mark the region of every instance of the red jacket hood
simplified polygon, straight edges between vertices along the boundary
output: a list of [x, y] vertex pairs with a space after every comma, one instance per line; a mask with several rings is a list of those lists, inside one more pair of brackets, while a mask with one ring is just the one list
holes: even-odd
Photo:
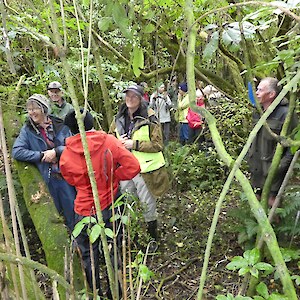
[[[86, 133], [88, 146], [90, 153], [91, 160], [97, 185], [101, 209], [109, 207], [112, 202], [112, 198], [116, 197], [118, 193], [119, 183], [120, 180], [130, 180], [140, 172], [140, 167], [138, 161], [131, 152], [126, 149], [118, 139], [112, 135], [107, 134], [102, 131], [90, 131]], [[66, 139], [66, 146], [60, 158], [60, 168], [63, 176], [67, 182], [76, 187], [77, 193], [74, 205], [74, 209], [77, 214], [85, 216], [95, 213], [94, 200], [92, 189], [89, 177], [81, 140], [81, 136], [79, 134]]]
[[[91, 154], [91, 155], [96, 152], [98, 152], [105, 142], [107, 136], [105, 132], [101, 131], [90, 131], [86, 132], [87, 137], [89, 137], [87, 140], [89, 150]], [[83, 147], [80, 134], [78, 134], [74, 136], [66, 139], [66, 147], [71, 151], [78, 154], [83, 155], [84, 153]]]

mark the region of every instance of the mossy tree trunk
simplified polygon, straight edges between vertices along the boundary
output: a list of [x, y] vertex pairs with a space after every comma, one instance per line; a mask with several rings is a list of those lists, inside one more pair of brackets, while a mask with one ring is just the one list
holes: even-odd
[[[70, 239], [63, 219], [58, 213], [46, 186], [39, 172], [35, 166], [29, 163], [19, 162], [15, 162], [14, 166], [18, 173], [23, 190], [23, 199], [18, 199], [18, 201], [24, 201], [42, 245], [48, 267], [54, 270], [59, 274], [63, 276], [64, 272], [64, 263], [65, 249], [70, 248]], [[6, 137], [9, 148], [11, 148], [15, 138], [18, 134], [22, 124], [21, 120], [15, 110], [18, 100], [18, 94], [15, 90], [8, 92], [8, 105], [3, 108], [4, 112], [4, 125], [6, 132]], [[75, 271], [74, 278], [82, 278], [80, 269], [76, 266]], [[65, 293], [66, 292], [59, 288], [61, 299], [64, 298]]]

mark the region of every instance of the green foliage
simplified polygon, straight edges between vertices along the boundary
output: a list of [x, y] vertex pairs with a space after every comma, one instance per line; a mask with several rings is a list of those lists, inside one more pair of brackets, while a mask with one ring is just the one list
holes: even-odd
[[[188, 146], [178, 147], [178, 144], [171, 144], [171, 142], [167, 150], [167, 156], [169, 159], [169, 163], [173, 171], [174, 179], [177, 185], [178, 191], [183, 191], [194, 190], [195, 188], [205, 190], [215, 189], [222, 184], [225, 174], [224, 166], [220, 162], [218, 159], [217, 154], [213, 149], [208, 149], [207, 151], [193, 152], [194, 149]], [[210, 182], [215, 182], [213, 187]]]
[[[292, 136], [293, 134], [293, 139], [296, 141], [300, 141], [300, 125], [296, 127], [293, 131]], [[299, 148], [299, 146], [293, 146], [291, 147], [291, 151], [294, 155], [296, 152]]]
[[284, 296], [277, 293], [268, 294], [268, 289], [265, 283], [261, 282], [257, 285], [256, 290], [258, 292], [259, 296], [254, 296], [254, 300], [288, 300], [287, 297]]
[[[276, 232], [280, 233], [284, 233], [289, 236], [298, 235], [300, 234], [300, 212], [299, 214], [300, 208], [300, 191], [299, 184], [293, 184], [288, 186], [281, 206], [277, 211], [277, 212], [281, 219], [280, 223], [275, 228]], [[296, 167], [295, 173], [299, 173], [298, 165]]]
[[[293, 178], [287, 187], [282, 199], [280, 207], [276, 210], [276, 214], [280, 215], [280, 221], [274, 228], [275, 233], [279, 234], [283, 234], [287, 237], [291, 237], [296, 236], [300, 234], [300, 190], [299, 186], [298, 181], [300, 170], [300, 164], [296, 164], [294, 168], [294, 174]], [[243, 193], [241, 196], [241, 200], [237, 208], [231, 208], [228, 213], [228, 215], [234, 218], [239, 224], [235, 228], [237, 232], [239, 232], [238, 242], [245, 245], [247, 247], [253, 247], [255, 241], [255, 237], [258, 229], [258, 225], [256, 220], [253, 216], [247, 202], [246, 196]], [[294, 184], [294, 179], [296, 181]]]
[[235, 208], [231, 208], [228, 212], [228, 216], [232, 217], [239, 223], [235, 227], [235, 231], [238, 232], [238, 243], [245, 246], [246, 249], [251, 249], [254, 247], [256, 235], [258, 231], [259, 226], [255, 218], [252, 214], [248, 204], [248, 201], [245, 194], [241, 193], [240, 197], [239, 206]]
[[242, 256], [235, 256], [229, 264], [227, 264], [226, 268], [230, 270], [235, 270], [239, 269], [239, 276], [243, 276], [248, 273], [257, 278], [258, 278], [259, 272], [259, 271], [263, 271], [265, 275], [267, 275], [273, 272], [274, 268], [270, 264], [262, 262], [259, 262], [260, 258], [260, 254], [258, 248], [253, 248], [255, 249], [245, 251], [242, 258]]
[[296, 285], [300, 286], [300, 276], [298, 275], [295, 275], [291, 276], [291, 279], [295, 280]]
[[[249, 133], [252, 128], [251, 123], [251, 115], [252, 111], [248, 104], [248, 100], [246, 95], [244, 98], [237, 100], [233, 101], [224, 97], [219, 98], [217, 101], [217, 106], [210, 107], [209, 109], [216, 119], [217, 126], [225, 147], [228, 152], [234, 157], [237, 157], [246, 141]], [[208, 140], [210, 138], [208, 132], [206, 135]]]
[[136, 278], [141, 277], [144, 283], [145, 282], [149, 281], [155, 274], [144, 264], [143, 263], [145, 254], [141, 251], [139, 251], [136, 256], [134, 261], [132, 262], [131, 267], [135, 273], [136, 274]]
[[141, 73], [140, 69], [143, 69], [144, 67], [144, 57], [142, 49], [141, 49], [138, 47], [134, 47], [133, 52], [133, 60], [132, 65], [134, 73], [136, 77], [139, 77]]
[[246, 297], [239, 295], [235, 297], [236, 296], [234, 296], [230, 293], [228, 293], [227, 296], [222, 295], [218, 295], [216, 298], [216, 300], [252, 300], [252, 298], [250, 297]]
[[295, 249], [284, 248], [280, 248], [280, 250], [282, 254], [283, 258], [285, 262], [289, 262], [293, 260], [297, 260], [300, 259], [300, 251], [299, 249], [293, 250]]

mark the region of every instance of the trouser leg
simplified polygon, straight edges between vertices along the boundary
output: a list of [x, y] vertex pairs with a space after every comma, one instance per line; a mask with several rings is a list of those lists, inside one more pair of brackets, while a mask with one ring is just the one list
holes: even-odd
[[164, 122], [166, 123], [162, 123], [164, 143], [166, 145], [168, 144], [170, 136], [170, 122]]
[[149, 190], [141, 174], [137, 174], [133, 179], [134, 184], [135, 183], [137, 195], [142, 204], [144, 212], [143, 214], [144, 216], [145, 221], [148, 222], [153, 221], [157, 219], [157, 213], [156, 200]]
[[[79, 248], [83, 265], [85, 272], [88, 284], [91, 290], [93, 289], [93, 284], [92, 267], [91, 260], [90, 245], [90, 241], [86, 231], [88, 227], [88, 225], [85, 226], [85, 227], [78, 236], [75, 240], [75, 245]], [[98, 239], [92, 244], [93, 253], [94, 265], [95, 269], [94, 270], [95, 274], [96, 288], [98, 291], [98, 295], [102, 295], [102, 291], [100, 287], [100, 280], [99, 276], [100, 271], [99, 264], [99, 239]], [[75, 217], [75, 223], [80, 222], [80, 221], [83, 217], [76, 214]]]
[[66, 222], [66, 224], [69, 228], [72, 231], [74, 227], [74, 201], [76, 197], [76, 192], [75, 188], [67, 183], [64, 179], [54, 178], [51, 177], [48, 184], [49, 191], [54, 201], [56, 208], [57, 209], [59, 214], [63, 214], [65, 218]]

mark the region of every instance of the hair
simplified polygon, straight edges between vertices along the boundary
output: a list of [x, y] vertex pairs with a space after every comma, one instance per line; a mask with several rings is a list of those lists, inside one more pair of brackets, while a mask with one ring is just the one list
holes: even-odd
[[[76, 117], [75, 111], [73, 110], [71, 110], [66, 116], [64, 122], [64, 124], [68, 126], [73, 134], [75, 134], [79, 133], [79, 129], [78, 124]], [[85, 132], [86, 131], [90, 130], [93, 128], [94, 124], [94, 120], [90, 112], [86, 110], [86, 114], [83, 121], [84, 121]], [[80, 111], [82, 114], [84, 110], [81, 107]]]
[[273, 91], [276, 93], [276, 97], [275, 95], [276, 98], [281, 91], [282, 89], [281, 83], [280, 85], [278, 79], [271, 77], [267, 77], [263, 79], [262, 78], [261, 82], [267, 81], [269, 86], [269, 91]]

